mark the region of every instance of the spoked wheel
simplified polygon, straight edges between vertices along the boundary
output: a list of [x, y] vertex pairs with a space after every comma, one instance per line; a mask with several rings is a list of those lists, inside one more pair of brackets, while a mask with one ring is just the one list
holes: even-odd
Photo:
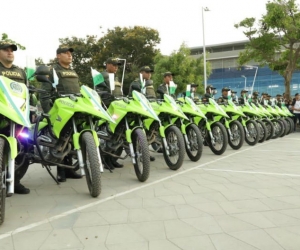
[[295, 127], [294, 128], [294, 123], [293, 119], [292, 119], [289, 117], [286, 118], [287, 121], [290, 125], [290, 132], [288, 133], [292, 133], [294, 131]]
[[150, 157], [148, 144], [146, 136], [144, 132], [139, 128], [136, 128], [132, 133], [132, 141], [135, 155], [135, 159], [136, 163], [134, 165], [135, 172], [137, 177], [140, 182], [143, 182], [147, 180], [149, 176], [150, 172]]
[[101, 192], [101, 182], [100, 163], [98, 157], [98, 151], [97, 153], [98, 148], [97, 148], [93, 137], [91, 133], [89, 132], [84, 132], [81, 137], [81, 146], [83, 158], [85, 174], [86, 175], [86, 179], [89, 191], [92, 197], [98, 197]]
[[271, 139], [274, 133], [274, 127], [271, 121], [270, 121], [266, 119], [263, 120], [263, 121], [267, 130], [266, 136], [266, 140], [267, 140]]
[[259, 134], [259, 141], [257, 142], [261, 143], [265, 141], [267, 136], [267, 129], [265, 125], [262, 121], [258, 120], [255, 122], [257, 122]]
[[164, 158], [166, 163], [171, 170], [176, 170], [180, 168], [182, 166], [185, 154], [185, 146], [183, 136], [180, 130], [175, 125], [171, 125], [173, 126], [170, 126], [166, 129], [165, 134], [166, 139], [169, 149], [169, 155], [167, 155], [165, 148], [163, 151]]
[[8, 158], [5, 152], [5, 139], [0, 137], [0, 225], [4, 222], [5, 216], [5, 210], [6, 192], [7, 192], [6, 187], [6, 174], [8, 163]]
[[277, 138], [283, 133], [284, 133], [284, 127], [283, 122], [282, 124], [279, 120], [276, 119], [272, 120], [272, 121], [274, 128], [274, 136], [273, 134], [272, 139], [276, 139]]
[[244, 142], [245, 138], [244, 130], [242, 124], [238, 121], [235, 120], [231, 122], [229, 126], [230, 126], [230, 130], [233, 137], [233, 140], [229, 139], [228, 142], [231, 148], [235, 150], [237, 150], [241, 148]]
[[186, 133], [190, 144], [190, 148], [189, 150], [186, 144], [186, 152], [191, 161], [195, 161], [194, 162], [198, 161], [201, 157], [203, 148], [203, 144], [201, 132], [198, 127], [194, 124], [190, 124], [186, 129]]
[[288, 135], [289, 129], [287, 122], [282, 118], [277, 121], [281, 122], [283, 125], [283, 133], [279, 136], [281, 137], [285, 136], [287, 133]]
[[250, 135], [245, 137], [245, 141], [246, 141], [248, 145], [253, 146], [257, 144], [259, 139], [258, 125], [257, 124], [254, 120], [250, 120], [246, 122], [247, 129]]
[[220, 155], [224, 153], [227, 147], [228, 142], [228, 138], [226, 130], [223, 124], [219, 122], [216, 122], [211, 125], [211, 131], [214, 138], [214, 141], [210, 140], [212, 139], [211, 137], [209, 141], [208, 139], [209, 146], [213, 153], [217, 155]]

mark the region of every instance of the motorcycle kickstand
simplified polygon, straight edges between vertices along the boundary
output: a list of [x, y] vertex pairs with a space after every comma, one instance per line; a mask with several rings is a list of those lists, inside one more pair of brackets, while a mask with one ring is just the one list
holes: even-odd
[[55, 177], [52, 173], [50, 167], [47, 165], [43, 165], [42, 163], [42, 167], [44, 167], [52, 178], [57, 184], [58, 185], [60, 185], [59, 180], [58, 182], [57, 178], [55, 178]]

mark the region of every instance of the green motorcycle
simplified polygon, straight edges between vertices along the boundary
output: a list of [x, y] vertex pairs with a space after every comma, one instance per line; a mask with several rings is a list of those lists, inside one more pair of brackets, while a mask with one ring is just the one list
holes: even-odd
[[241, 148], [243, 144], [245, 139], [245, 135], [243, 126], [239, 120], [243, 117], [245, 117], [241, 109], [236, 106], [232, 100], [228, 100], [228, 102], [227, 103], [219, 104], [224, 110], [228, 116], [230, 118], [224, 118], [223, 121], [228, 132], [228, 136], [229, 138], [228, 143], [232, 149], [237, 150]]
[[[50, 170], [50, 166], [57, 166], [65, 168], [74, 169], [79, 168], [82, 175], [86, 175], [87, 186], [92, 197], [98, 197], [101, 192], [101, 172], [103, 172], [103, 168], [98, 148], [99, 144], [98, 136], [94, 128], [94, 123], [100, 119], [115, 123], [100, 104], [100, 99], [97, 93], [93, 90], [86, 86], [81, 86], [80, 93], [68, 94], [58, 94], [56, 91], [54, 95], [48, 95], [43, 99], [54, 99], [53, 105], [48, 114], [41, 114], [36, 120], [31, 129], [23, 129], [18, 136], [18, 141], [21, 147], [17, 157], [20, 164], [24, 164], [41, 163], [47, 170], [54, 180], [58, 183], [56, 179], [52, 174]], [[41, 66], [36, 71], [36, 79], [40, 82], [46, 82], [52, 84], [48, 79], [49, 68]]]
[[5, 221], [5, 207], [6, 195], [11, 196], [14, 192], [15, 172], [18, 172], [18, 168], [15, 166], [15, 162], [18, 152], [18, 142], [16, 138], [20, 132], [19, 127], [25, 127], [30, 128], [31, 126], [30, 120], [29, 92], [25, 84], [21, 83], [15, 82], [3, 76], [0, 76], [0, 110], [1, 110], [0, 114], [1, 118], [0, 121], [0, 165], [1, 163], [0, 172], [0, 225]]
[[[163, 100], [158, 100], [154, 99], [150, 100], [151, 105], [153, 109], [159, 118], [160, 121], [156, 121], [152, 119], [145, 120], [144, 125], [148, 139], [149, 144], [151, 144], [153, 149], [158, 152], [162, 152], [166, 163], [168, 167], [172, 170], [177, 170], [182, 166], [185, 155], [185, 146], [184, 141], [183, 134], [186, 134], [185, 127], [182, 123], [182, 119], [189, 120], [185, 115], [172, 97], [168, 95], [163, 93], [158, 93], [163, 95]], [[181, 129], [181, 130], [177, 127], [178, 125]]]
[[154, 111], [145, 96], [134, 90], [132, 93], [132, 98], [122, 97], [118, 98], [111, 102], [107, 110], [110, 115], [114, 119], [114, 123], [107, 122], [104, 120], [99, 120], [97, 126], [97, 133], [100, 140], [100, 151], [114, 157], [121, 158], [121, 156], [114, 153], [120, 148], [125, 148], [125, 150], [131, 157], [132, 163], [133, 163], [136, 175], [139, 181], [143, 182], [148, 179], [150, 172], [150, 157], [147, 139], [144, 129], [145, 120], [149, 119], [153, 121], [159, 122], [159, 118]]
[[214, 154], [219, 155], [223, 154], [226, 150], [228, 143], [228, 137], [225, 126], [221, 123], [223, 118], [230, 118], [221, 107], [211, 98], [209, 98], [208, 103], [203, 103], [197, 100], [196, 104], [200, 109], [203, 113], [207, 119], [201, 119], [198, 124], [198, 126], [202, 134], [202, 137], [205, 144], [208, 145]]
[[[178, 104], [182, 110], [189, 120], [183, 119], [182, 120], [182, 124], [183, 122], [185, 128], [186, 134], [184, 134], [185, 145], [186, 147], [186, 152], [191, 161], [197, 162], [195, 161], [197, 161], [201, 158], [203, 149], [203, 144], [201, 132], [198, 126], [199, 121], [202, 119], [206, 119], [205, 115], [202, 112], [199, 108], [190, 97], [184, 96], [186, 97], [178, 98], [177, 100]], [[197, 123], [194, 121], [198, 121]]]

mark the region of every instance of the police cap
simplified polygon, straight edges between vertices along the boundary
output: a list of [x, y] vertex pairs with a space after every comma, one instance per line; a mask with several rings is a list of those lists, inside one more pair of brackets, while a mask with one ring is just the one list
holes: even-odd
[[224, 91], [230, 91], [230, 88], [226, 87], [223, 87], [222, 89], [222, 93]]
[[65, 47], [60, 47], [56, 50], [56, 54], [65, 53], [68, 51], [72, 52], [70, 53], [74, 52], [74, 49], [73, 48]]
[[17, 51], [17, 46], [14, 44], [10, 42], [6, 41], [0, 41], [0, 49], [5, 49], [10, 47], [13, 51]]
[[262, 95], [268, 95], [268, 93], [264, 92], [263, 91]]
[[211, 85], [207, 85], [206, 89], [210, 89], [208, 88], [212, 89], [216, 89], [217, 88], [213, 87], [213, 85], [209, 84]]
[[195, 88], [199, 86], [199, 84], [192, 83], [191, 86], [191, 87]]
[[259, 92], [258, 91], [254, 91], [253, 94], [254, 96], [258, 96], [259, 94]]
[[242, 92], [240, 93], [247, 93], [248, 91], [249, 90], [244, 89], [240, 91]]
[[144, 72], [142, 71], [149, 73], [150, 72], [154, 72], [153, 69], [152, 69], [148, 66], [144, 66], [140, 68], [140, 72]]
[[281, 94], [277, 94], [276, 97], [281, 97], [282, 95]]
[[173, 76], [175, 75], [171, 72], [165, 72], [163, 76], [165, 77], [168, 76]]
[[117, 58], [111, 57], [106, 60], [106, 64], [121, 65], [121, 63], [119, 59]]

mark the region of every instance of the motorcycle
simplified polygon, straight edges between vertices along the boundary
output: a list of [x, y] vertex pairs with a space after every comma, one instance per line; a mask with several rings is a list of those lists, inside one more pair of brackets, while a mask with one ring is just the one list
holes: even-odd
[[0, 117], [1, 115], [0, 124], [0, 199], [0, 225], [5, 221], [5, 206], [6, 196], [13, 196], [14, 190], [15, 172], [18, 172], [18, 167], [15, 166], [15, 160], [17, 156], [19, 147], [18, 141], [16, 139], [19, 132], [17, 126], [29, 128], [31, 127], [30, 119], [29, 92], [25, 84], [13, 81], [3, 76], [0, 76]]
[[228, 136], [225, 128], [221, 120], [224, 118], [230, 118], [221, 107], [211, 98], [209, 98], [207, 103], [203, 103], [199, 101], [196, 101], [196, 104], [200, 109], [203, 113], [207, 119], [201, 119], [198, 126], [202, 134], [202, 137], [205, 144], [208, 145], [214, 154], [219, 155], [223, 154], [226, 150], [228, 143]]
[[[151, 144], [153, 149], [158, 152], [162, 151], [166, 163], [171, 170], [178, 170], [182, 166], [185, 155], [185, 145], [184, 141], [183, 134], [186, 134], [185, 130], [185, 126], [181, 120], [184, 119], [189, 120], [185, 115], [172, 97], [158, 90], [159, 94], [163, 95], [163, 99], [159, 100], [153, 99], [149, 101], [153, 109], [159, 118], [160, 121], [154, 121], [153, 119], [149, 119], [145, 120], [144, 125], [148, 139], [149, 144]], [[177, 127], [179, 126], [181, 130]]]
[[148, 179], [150, 172], [150, 157], [148, 144], [144, 129], [144, 121], [148, 119], [159, 122], [159, 118], [154, 111], [145, 96], [134, 90], [133, 89], [132, 97], [128, 98], [126, 97], [115, 98], [110, 104], [107, 111], [114, 120], [114, 123], [108, 123], [104, 120], [99, 120], [97, 126], [97, 134], [100, 140], [100, 151], [113, 157], [122, 158], [120, 155], [116, 155], [115, 152], [120, 148], [125, 148], [126, 154], [131, 156], [132, 163], [134, 167], [136, 175], [139, 181], [143, 182]]
[[[21, 147], [17, 157], [20, 165], [25, 164], [41, 163], [47, 170], [53, 179], [59, 184], [51, 172], [50, 166], [57, 166], [69, 169], [74, 169], [79, 168], [82, 176], [86, 175], [86, 181], [91, 197], [98, 197], [101, 192], [101, 172], [103, 172], [103, 168], [98, 148], [99, 142], [94, 126], [95, 122], [100, 119], [115, 123], [112, 119], [102, 107], [100, 103], [100, 99], [97, 93], [93, 90], [86, 86], [81, 86], [80, 93], [66, 94], [59, 94], [56, 90], [53, 94], [43, 97], [43, 99], [50, 99], [54, 100], [53, 105], [48, 114], [43, 113], [37, 117], [36, 122], [30, 129], [22, 129], [18, 135], [17, 140]], [[37, 81], [52, 84], [49, 80], [47, 76], [50, 72], [47, 66], [39, 66], [36, 71], [36, 77]], [[41, 90], [35, 90], [38, 92], [44, 92]]]

